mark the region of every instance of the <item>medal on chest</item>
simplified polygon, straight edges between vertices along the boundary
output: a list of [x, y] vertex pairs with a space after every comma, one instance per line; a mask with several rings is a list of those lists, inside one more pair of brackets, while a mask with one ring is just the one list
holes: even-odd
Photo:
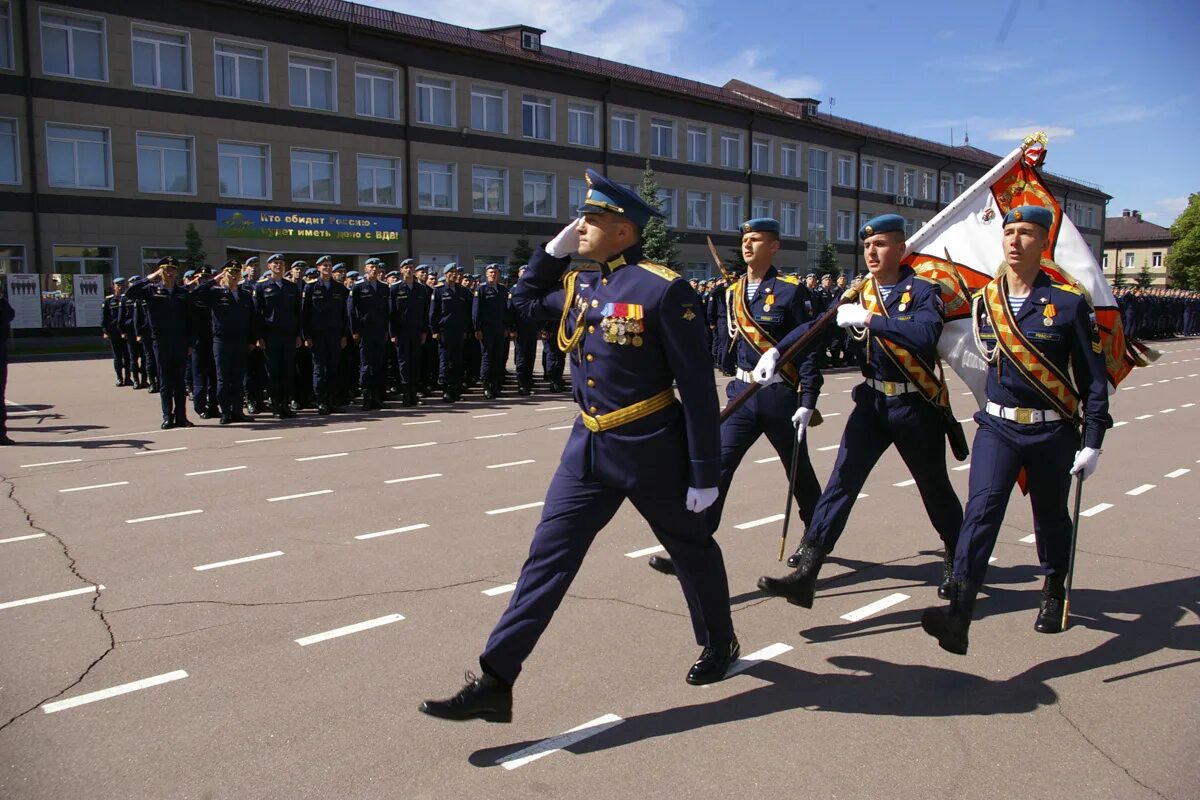
[[1048, 303], [1044, 306], [1043, 313], [1043, 319], [1042, 324], [1047, 327], [1053, 326], [1056, 313], [1055, 307], [1052, 303]]
[[906, 310], [911, 302], [911, 293], [906, 289], [902, 294], [900, 298], [900, 302], [897, 307], [898, 311], [903, 312]]
[[643, 309], [639, 304], [616, 303], [607, 303], [601, 310], [602, 317], [601, 324], [602, 339], [607, 343], [621, 345], [630, 344], [640, 348], [644, 343], [641, 334], [645, 332]]
[[771, 289], [767, 288], [765, 292], [763, 307], [764, 312], [769, 312], [774, 304], [774, 298]]

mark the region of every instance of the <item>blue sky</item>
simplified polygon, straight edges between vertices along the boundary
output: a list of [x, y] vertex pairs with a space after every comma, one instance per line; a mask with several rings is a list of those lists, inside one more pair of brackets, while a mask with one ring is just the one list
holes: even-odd
[[1169, 226], [1193, 192], [1200, 192], [1200, 158], [1195, 144], [1200, 127], [1200, 49], [1194, 40], [1200, 29], [1200, 3], [1195, 0], [1008, 0], [910, 3], [849, 0], [842, 2], [743, 0], [736, 2], [651, 0], [371, 0], [367, 3], [475, 28], [523, 23], [546, 29], [545, 43], [720, 85], [735, 77], [787, 96], [812, 96], [837, 115], [948, 143], [969, 131], [971, 145], [999, 154], [1009, 152], [1029, 131], [1044, 130], [1051, 134], [1046, 169], [1097, 184], [1113, 196], [1107, 215], [1118, 216], [1123, 208], [1141, 209], [1146, 219]]

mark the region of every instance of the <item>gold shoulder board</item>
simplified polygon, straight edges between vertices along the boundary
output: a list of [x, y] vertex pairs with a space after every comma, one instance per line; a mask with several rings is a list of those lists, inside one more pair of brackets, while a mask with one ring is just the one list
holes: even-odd
[[681, 277], [678, 273], [666, 266], [651, 262], [639, 262], [639, 266], [648, 271], [668, 281]]
[[1082, 290], [1078, 287], [1074, 285], [1063, 283], [1052, 283], [1052, 287], [1058, 289], [1082, 296], [1083, 294]]
[[782, 281], [794, 285], [799, 285], [800, 281], [798, 277], [790, 275], [781, 275], [777, 277]]

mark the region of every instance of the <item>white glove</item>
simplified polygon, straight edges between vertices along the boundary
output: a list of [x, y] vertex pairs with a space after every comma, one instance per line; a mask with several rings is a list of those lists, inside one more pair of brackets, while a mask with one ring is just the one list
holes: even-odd
[[578, 254], [580, 239], [578, 227], [580, 221], [577, 217], [569, 223], [545, 246], [547, 254], [556, 258], [562, 258]]
[[797, 441], [802, 441], [804, 437], [809, 422], [814, 412], [812, 408], [799, 407], [791, 418], [792, 423], [797, 429]]
[[776, 367], [781, 353], [775, 348], [771, 348], [762, 354], [752, 372], [753, 379], [759, 384], [765, 385], [770, 382], [775, 375]]
[[1075, 459], [1070, 471], [1070, 474], [1074, 475], [1082, 472], [1082, 478], [1085, 480], [1091, 476], [1095, 471], [1098, 465], [1099, 458], [1101, 451], [1097, 449], [1084, 446], [1081, 450], [1076, 453]]
[[714, 503], [718, 497], [719, 491], [718, 487], [706, 488], [700, 488], [688, 487], [685, 504], [688, 511], [696, 513], [702, 512]]
[[839, 306], [837, 310], [836, 322], [839, 327], [846, 328], [853, 326], [856, 327], [864, 327], [870, 312], [864, 306], [853, 303], [847, 303]]

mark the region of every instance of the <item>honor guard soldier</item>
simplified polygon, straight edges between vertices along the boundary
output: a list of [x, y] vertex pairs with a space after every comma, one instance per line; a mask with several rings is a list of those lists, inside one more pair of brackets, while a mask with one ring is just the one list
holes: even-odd
[[193, 339], [191, 345], [190, 373], [193, 409], [200, 418], [209, 419], [218, 415], [218, 376], [215, 362], [213, 324], [211, 309], [207, 304], [207, 298], [197, 295], [194, 290], [200, 281], [211, 277], [211, 269], [206, 267], [196, 273], [187, 288], [192, 291]]
[[[133, 305], [133, 314], [134, 328], [136, 339], [140, 346], [143, 375], [143, 386], [151, 394], [160, 392], [160, 375], [158, 370], [153, 331], [148, 310], [144, 300], [136, 297], [132, 299]], [[128, 287], [133, 287], [131, 282]]]
[[254, 295], [260, 333], [259, 345], [266, 350], [266, 369], [273, 414], [276, 419], [295, 417], [295, 412], [290, 408], [295, 370], [296, 350], [299, 344], [299, 324], [300, 286], [284, 278], [285, 260], [283, 254], [275, 253], [268, 258], [270, 277], [256, 284]]
[[[264, 395], [267, 384], [265, 361], [266, 357], [264, 348], [256, 346], [248, 353], [244, 381], [245, 407], [251, 413], [257, 413], [264, 404]], [[253, 299], [259, 275], [259, 256], [252, 256], [243, 263], [241, 288]]]
[[188, 362], [188, 349], [192, 336], [191, 325], [193, 320], [190, 293], [177, 283], [178, 265], [174, 258], [168, 256], [158, 262], [156, 271], [147, 278], [132, 282], [125, 293], [133, 299], [145, 304], [149, 325], [152, 329], [155, 358], [160, 377], [160, 398], [163, 420], [161, 428], [193, 427], [186, 415], [186, 393], [184, 375]]
[[366, 411], [384, 408], [386, 380], [384, 353], [388, 343], [388, 333], [390, 312], [389, 287], [381, 281], [383, 262], [375, 257], [364, 262], [365, 280], [358, 282], [351, 288], [348, 300], [348, 311], [350, 330], [354, 340], [359, 346], [360, 363], [359, 380], [363, 395], [361, 410]]
[[306, 379], [311, 384], [318, 415], [325, 415], [337, 409], [336, 386], [341, 354], [347, 343], [348, 327], [348, 291], [334, 276], [332, 258], [326, 255], [316, 261], [317, 278], [303, 286], [301, 304], [301, 328], [305, 343], [312, 353], [312, 371]]
[[1054, 222], [1052, 210], [1027, 204], [1010, 210], [1004, 218], [1003, 243], [1006, 261], [995, 278], [976, 294], [972, 317], [978, 348], [988, 363], [985, 409], [973, 415], [978, 424], [970, 471], [967, 508], [955, 556], [948, 609], [928, 609], [922, 616], [922, 627], [949, 652], [965, 655], [974, 608], [1018, 473], [1024, 469], [1033, 513], [1038, 557], [1046, 574], [1035, 630], [1046, 634], [1063, 631], [1065, 585], [1071, 550], [1072, 522], [1066, 508], [1072, 475], [1090, 476], [1097, 466], [1105, 431], [1113, 425], [1108, 408], [1107, 376], [1094, 311], [1077, 285], [1056, 282], [1041, 266], [1062, 273], [1055, 263], [1043, 259]]
[[[533, 371], [536, 358], [539, 327], [537, 320], [517, 313], [510, 296], [509, 305], [509, 317], [515, 330], [514, 339], [514, 363], [516, 372], [517, 392], [519, 396], [529, 396], [533, 391]], [[517, 271], [518, 281], [528, 267], [523, 264]]]
[[122, 296], [125, 286], [125, 278], [117, 277], [112, 280], [113, 292], [105, 297], [102, 306], [101, 326], [103, 338], [108, 341], [113, 355], [113, 365], [116, 379], [115, 386], [120, 387], [133, 385], [129, 356], [129, 351], [121, 332], [120, 319], [122, 304]]
[[460, 285], [462, 273], [456, 263], [449, 263], [443, 268], [444, 283], [433, 292], [430, 309], [430, 329], [439, 346], [439, 376], [442, 387], [442, 398], [444, 402], [455, 402], [461, 397], [463, 377], [463, 349], [466, 335], [471, 326], [471, 294]]
[[[866, 342], [867, 360], [862, 371], [864, 380], [851, 391], [854, 405], [845, 425], [836, 462], [799, 548], [787, 563], [797, 569], [784, 578], [761, 577], [758, 585], [764, 592], [811, 609], [818, 572], [839, 539], [865, 480], [886, 449], [894, 444], [914, 478], [927, 513], [948, 554], [953, 553], [962, 519], [962, 508], [948, 477], [946, 462], [946, 396], [936, 349], [945, 319], [939, 284], [919, 276], [901, 261], [905, 251], [903, 218], [892, 213], [870, 219], [858, 232], [870, 274], [861, 289], [860, 302], [838, 306], [837, 325], [857, 329]], [[948, 590], [950, 555], [944, 556], [940, 595]], [[778, 349], [784, 351], [798, 338], [798, 330], [779, 343]]]
[[[780, 457], [796, 499], [800, 518], [808, 526], [821, 489], [807, 453], [806, 430], [813, 418], [823, 381], [816, 365], [816, 353], [812, 349], [796, 363], [774, 370], [779, 358], [778, 342], [795, 330], [807, 330], [813, 318], [813, 301], [807, 289], [796, 279], [780, 275], [772, 263], [780, 247], [778, 220], [758, 217], [742, 224], [742, 255], [747, 264], [747, 272], [726, 289], [727, 327], [733, 340], [736, 377], [726, 385], [726, 398], [731, 401], [754, 384], [753, 370], [762, 362], [771, 366], [762, 388], [720, 424], [721, 443], [719, 497], [705, 512], [708, 529], [715, 535], [735, 472], [749, 448], [764, 434]], [[650, 556], [649, 566], [668, 575], [676, 572], [670, 557]], [[793, 460], [793, 448], [800, 449]]]
[[[295, 412], [313, 406], [313, 361], [311, 348], [307, 345], [301, 331], [301, 336], [297, 345], [292, 397], [289, 407]], [[309, 267], [305, 261], [297, 260], [291, 266], [290, 275], [296, 276], [290, 279], [299, 286], [302, 304], [304, 286], [317, 279], [318, 271], [313, 267]]]
[[137, 319], [137, 302], [123, 292], [120, 296], [120, 308], [118, 320], [118, 327], [128, 352], [128, 360], [132, 377], [132, 387], [136, 390], [148, 388], [149, 384], [146, 378], [144, 352], [140, 341], [137, 335], [136, 323]]
[[391, 340], [395, 348], [398, 378], [398, 387], [402, 403], [406, 408], [418, 405], [418, 392], [422, 389], [421, 351], [429, 333], [429, 292], [426, 286], [415, 279], [413, 260], [407, 259], [400, 264], [399, 278], [389, 289]]
[[235, 259], [225, 263], [215, 279], [204, 277], [193, 291], [194, 299], [208, 310], [213, 338], [213, 352], [216, 369], [216, 404], [220, 414], [220, 425], [255, 421], [243, 412], [243, 388], [248, 356], [256, 350], [254, 345], [257, 338], [256, 319], [252, 292], [240, 280], [244, 266]]
[[500, 270], [498, 264], [488, 264], [485, 270], [485, 282], [473, 291], [472, 318], [475, 339], [481, 352], [481, 375], [485, 400], [500, 396], [506, 366], [505, 351], [509, 328], [509, 293], [507, 288], [499, 282]]
[[[513, 596], [480, 657], [481, 675], [448, 700], [423, 702], [420, 711], [444, 719], [511, 721], [511, 687], [567, 591], [592, 541], [626, 499], [630, 499], [674, 559], [702, 654], [686, 675], [688, 683], [705, 684], [722, 680], [740, 652], [731, 624], [727, 579], [721, 554], [700, 513], [716, 499], [719, 476], [718, 409], [712, 372], [702, 367], [706, 359], [706, 337], [696, 295], [674, 271], [642, 260], [641, 228], [657, 212], [634, 193], [588, 169], [589, 188], [578, 220], [569, 224], [549, 244], [538, 248], [512, 296], [520, 313], [559, 320], [556, 333], [578, 372], [574, 395], [581, 409], [547, 493], [543, 511]], [[599, 261], [598, 272], [568, 271], [572, 254]]]

